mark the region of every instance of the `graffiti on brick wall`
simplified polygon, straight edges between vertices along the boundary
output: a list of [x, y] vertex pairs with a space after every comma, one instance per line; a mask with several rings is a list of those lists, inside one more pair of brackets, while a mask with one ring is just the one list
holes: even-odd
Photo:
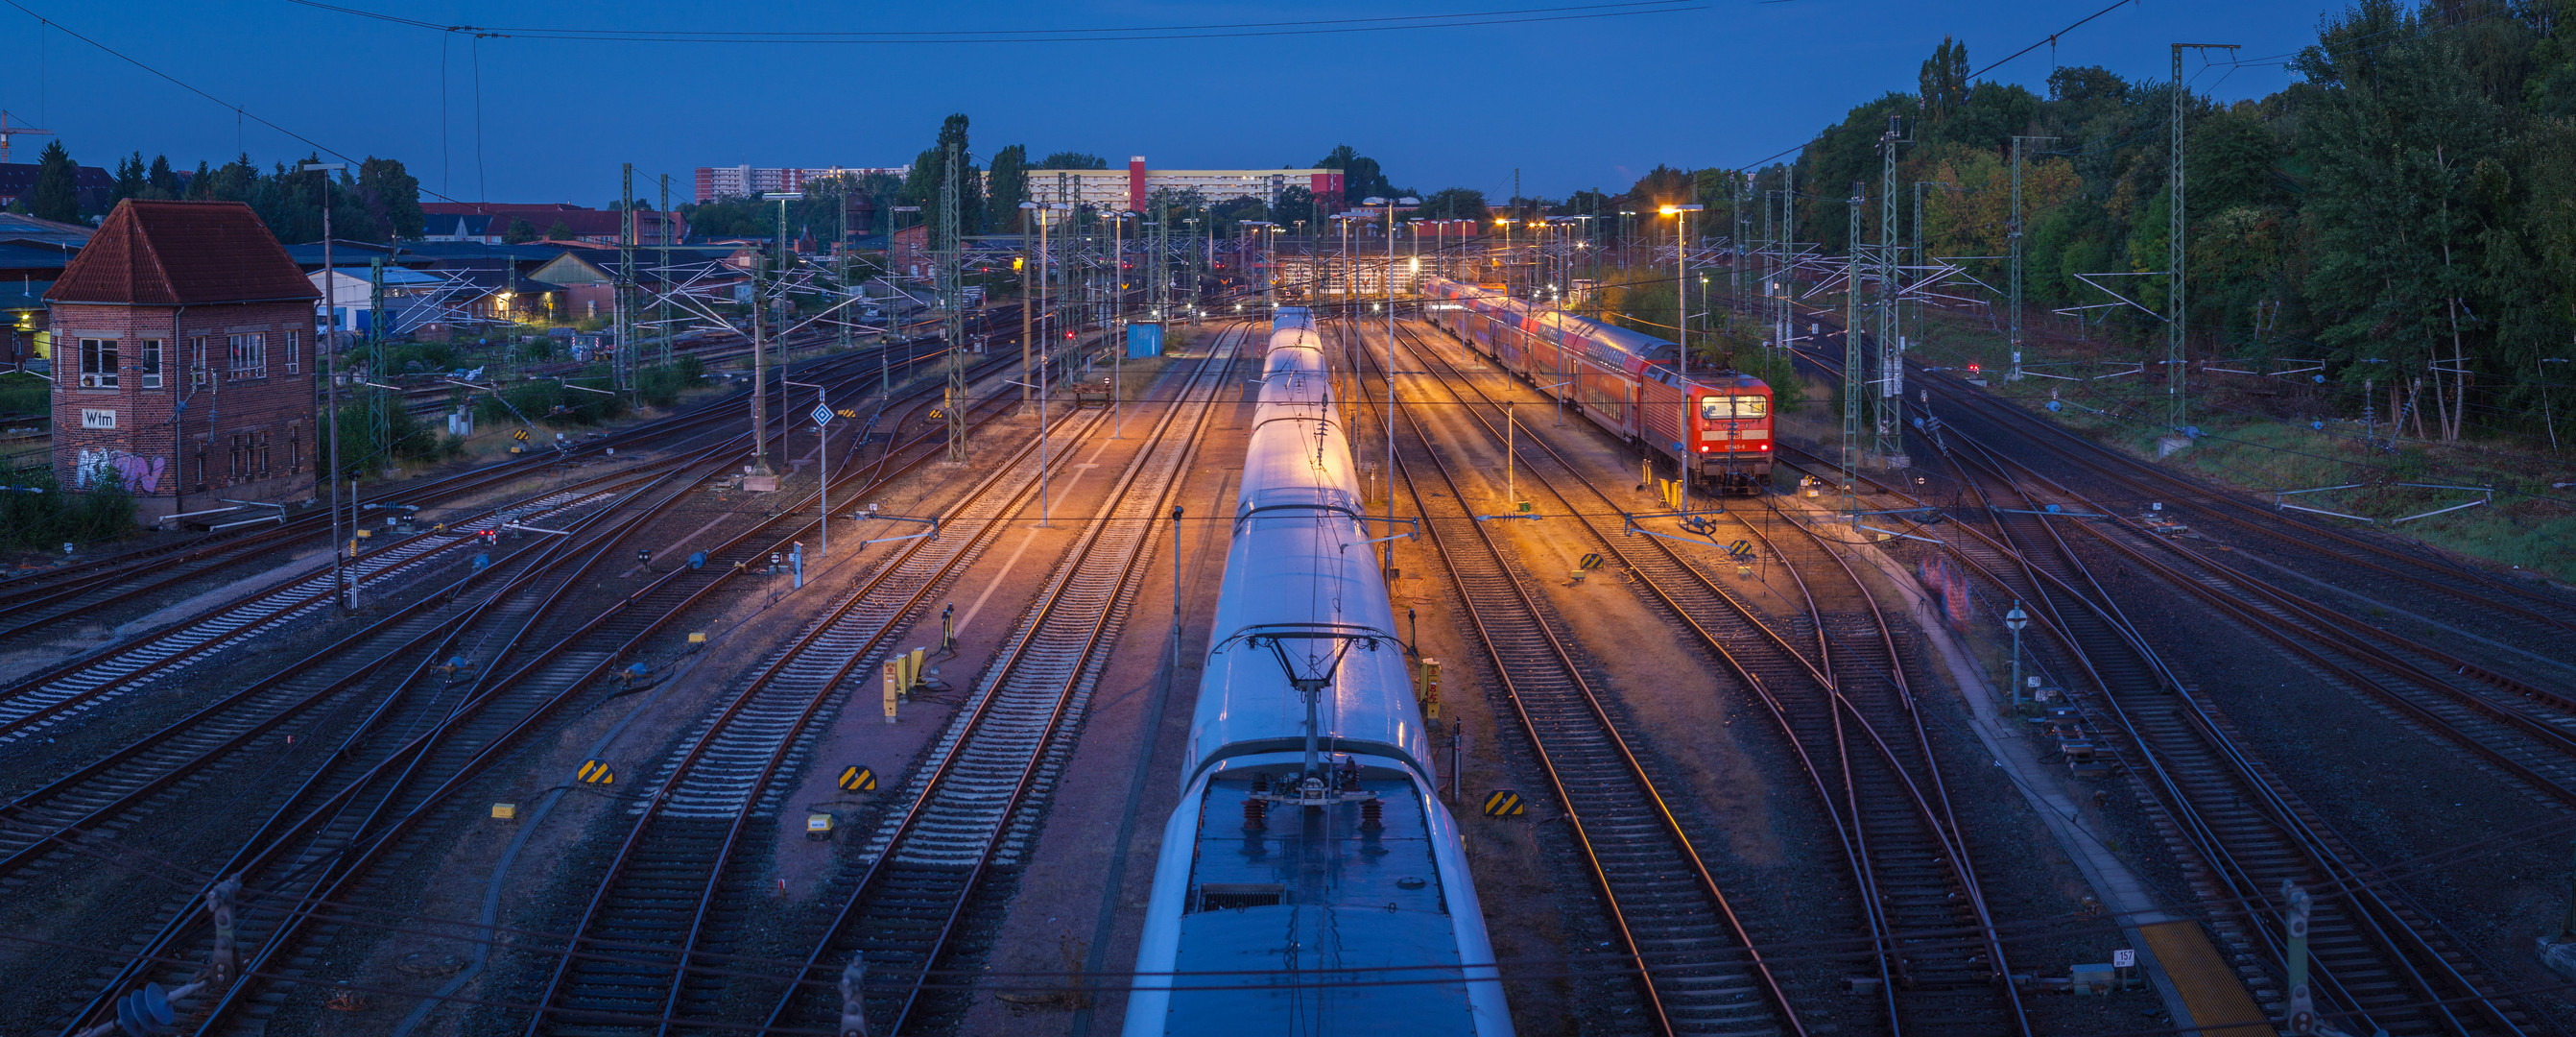
[[156, 493], [168, 459], [160, 457], [143, 457], [124, 452], [97, 448], [85, 448], [80, 451], [74, 467], [75, 486], [86, 490], [111, 475], [129, 491], [141, 494]]

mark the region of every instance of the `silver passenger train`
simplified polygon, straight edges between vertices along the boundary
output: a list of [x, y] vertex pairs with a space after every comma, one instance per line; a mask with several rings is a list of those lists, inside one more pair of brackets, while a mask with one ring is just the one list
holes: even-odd
[[1125, 1022], [1126, 1036], [1233, 1034], [1509, 1035], [1512, 1027], [1455, 821], [1437, 797], [1432, 752], [1364, 514], [1351, 451], [1335, 409], [1325, 355], [1308, 310], [1280, 309], [1268, 345], [1210, 651], [1190, 728], [1180, 804], [1166, 825]]

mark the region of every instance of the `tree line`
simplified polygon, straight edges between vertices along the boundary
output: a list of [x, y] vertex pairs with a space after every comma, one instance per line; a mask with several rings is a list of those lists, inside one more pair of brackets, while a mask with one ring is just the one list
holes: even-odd
[[[1849, 199], [1862, 192], [1864, 237], [1880, 238], [1881, 143], [1893, 120], [1899, 134], [1895, 241], [1911, 239], [1918, 182], [1929, 257], [1992, 257], [2007, 254], [2014, 137], [2022, 138], [2025, 295], [2035, 311], [2114, 302], [2077, 274], [2161, 274], [2169, 264], [2171, 121], [2175, 91], [2182, 91], [2189, 311], [2184, 318], [2194, 356], [2317, 361], [2350, 401], [2364, 382], [2403, 389], [2441, 439], [2477, 431], [2539, 434], [2545, 391], [2565, 389], [2576, 335], [2576, 39], [2565, 35], [2576, 0], [2445, 0], [2412, 6], [2393, 0], [2363, 0], [2323, 18], [2317, 40], [2286, 61], [2299, 80], [2265, 97], [2225, 104], [2162, 78], [2129, 79], [2102, 67], [2062, 67], [2046, 77], [2044, 94], [2017, 84], [1969, 80], [1966, 47], [1948, 40], [1921, 66], [1917, 92], [1889, 94], [1854, 107], [1784, 165], [1678, 174], [1631, 193], [1701, 200], [1708, 237], [1729, 234], [1727, 206], [1741, 204], [1758, 240], [1764, 199], [1794, 192], [1794, 238], [1838, 255], [1849, 249]], [[2117, 282], [2136, 303], [2085, 311], [2110, 338], [2163, 341], [2166, 278], [2140, 275]], [[2001, 287], [2002, 260], [1962, 260], [1979, 280]], [[2199, 79], [2214, 83], [2228, 67], [2222, 56]]]
[[123, 199], [240, 201], [249, 205], [282, 243], [311, 242], [323, 237], [323, 175], [336, 175], [339, 181], [330, 188], [332, 233], [339, 238], [380, 243], [421, 237], [425, 224], [418, 183], [397, 159], [369, 157], [352, 170], [329, 173], [297, 173], [293, 166], [321, 160], [314, 154], [297, 163], [278, 163], [263, 171], [245, 154], [219, 167], [200, 160], [193, 172], [180, 172], [164, 154], [146, 162], [138, 150], [118, 162], [111, 187], [101, 195], [85, 198], [77, 183], [79, 167], [61, 141], [50, 141], [39, 156], [37, 180], [28, 196], [12, 206], [13, 210], [58, 222], [79, 223], [111, 211]]

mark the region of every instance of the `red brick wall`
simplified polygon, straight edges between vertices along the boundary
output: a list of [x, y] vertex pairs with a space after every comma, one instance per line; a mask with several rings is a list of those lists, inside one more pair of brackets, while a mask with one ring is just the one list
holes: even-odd
[[[113, 466], [139, 497], [165, 500], [155, 511], [167, 511], [170, 497], [203, 497], [204, 507], [219, 507], [216, 497], [263, 493], [270, 499], [300, 499], [308, 493], [315, 469], [316, 390], [313, 310], [304, 302], [142, 308], [57, 302], [50, 307], [56, 345], [53, 361], [53, 458], [56, 475], [67, 488], [85, 484], [84, 467]], [[83, 388], [80, 339], [117, 339], [116, 387]], [[265, 335], [265, 376], [230, 371], [230, 336], [244, 333]], [[162, 342], [160, 385], [146, 387], [142, 343], [149, 338]], [[84, 428], [84, 411], [114, 413], [114, 429]], [[204, 339], [203, 371], [198, 371], [194, 339]], [[179, 503], [196, 510], [201, 501], [189, 498]]]

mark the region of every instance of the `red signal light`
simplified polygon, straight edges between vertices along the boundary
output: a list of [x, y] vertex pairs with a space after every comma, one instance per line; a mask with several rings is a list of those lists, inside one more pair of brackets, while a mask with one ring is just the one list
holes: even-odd
[[1968, 371], [1975, 372], [1981, 370], [1981, 365], [1976, 363], [1971, 363], [1967, 367]]

